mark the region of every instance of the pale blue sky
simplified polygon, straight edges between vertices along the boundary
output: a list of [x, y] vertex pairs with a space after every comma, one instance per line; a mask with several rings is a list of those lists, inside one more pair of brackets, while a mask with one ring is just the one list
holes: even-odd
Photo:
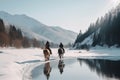
[[98, 17], [102, 16], [107, 12], [114, 6], [117, 5], [117, 4], [119, 0], [0, 0], [0, 11], [5, 11], [12, 14], [25, 14], [38, 20], [44, 24], [51, 26], [61, 26], [63, 28], [77, 32], [79, 32], [81, 29], [84, 32], [88, 28], [90, 23], [93, 22], [95, 22]]

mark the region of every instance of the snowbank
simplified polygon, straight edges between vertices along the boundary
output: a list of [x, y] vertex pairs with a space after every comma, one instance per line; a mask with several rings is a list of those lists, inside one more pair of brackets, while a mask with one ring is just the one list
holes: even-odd
[[24, 66], [25, 66], [30, 63], [32, 63], [29, 61], [39, 60], [43, 60], [42, 50], [38, 49], [16, 49], [6, 48], [8, 49], [4, 48], [1, 48], [0, 51], [1, 51], [0, 56], [0, 65], [1, 63], [0, 69], [0, 73], [1, 77], [0, 75], [0, 80], [22, 80]]
[[83, 55], [84, 54], [80, 54], [79, 58], [84, 58], [87, 59], [85, 58], [89, 59], [87, 58], [92, 59], [101, 59], [114, 60], [120, 60], [120, 48], [110, 47], [112, 48], [102, 47], [96, 47], [91, 49], [89, 50], [91, 51], [86, 52], [88, 51], [85, 51], [81, 52], [85, 54]]

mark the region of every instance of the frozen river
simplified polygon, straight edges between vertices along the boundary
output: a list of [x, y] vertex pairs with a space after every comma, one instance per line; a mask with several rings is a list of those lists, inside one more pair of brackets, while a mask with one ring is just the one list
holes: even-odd
[[[67, 49], [65, 50], [66, 52], [64, 56], [65, 59], [63, 61], [59, 61], [59, 58], [57, 53], [57, 49], [52, 49], [53, 54], [51, 55], [51, 59], [55, 59], [47, 63], [44, 60], [43, 50], [38, 48], [19, 49], [13, 48], [1, 48], [0, 51], [1, 51], [0, 56], [0, 80], [48, 80], [46, 79], [51, 80], [120, 80], [120, 49], [118, 48], [107, 48], [91, 49], [90, 51], [82, 50], [71, 50]], [[78, 58], [80, 59], [77, 59]]]
[[116, 61], [100, 59], [66, 59], [64, 60], [60, 60], [48, 62], [42, 65], [35, 67], [32, 71], [32, 80], [120, 80], [120, 61]]

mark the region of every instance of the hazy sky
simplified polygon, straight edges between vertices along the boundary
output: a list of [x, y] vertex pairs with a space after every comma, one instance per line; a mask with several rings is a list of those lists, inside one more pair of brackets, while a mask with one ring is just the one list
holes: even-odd
[[95, 22], [97, 18], [102, 16], [111, 9], [111, 8], [116, 6], [119, 2], [119, 0], [0, 0], [0, 11], [5, 11], [12, 14], [25, 14], [38, 20], [44, 24], [51, 26], [59, 26], [63, 28], [77, 32], [79, 32], [81, 29], [84, 32], [88, 28], [90, 23], [93, 22]]

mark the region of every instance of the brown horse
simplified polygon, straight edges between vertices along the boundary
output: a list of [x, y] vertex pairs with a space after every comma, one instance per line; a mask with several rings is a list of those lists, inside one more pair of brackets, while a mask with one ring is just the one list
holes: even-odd
[[43, 50], [45, 61], [48, 61], [50, 56], [50, 51], [47, 49], [45, 49]]

